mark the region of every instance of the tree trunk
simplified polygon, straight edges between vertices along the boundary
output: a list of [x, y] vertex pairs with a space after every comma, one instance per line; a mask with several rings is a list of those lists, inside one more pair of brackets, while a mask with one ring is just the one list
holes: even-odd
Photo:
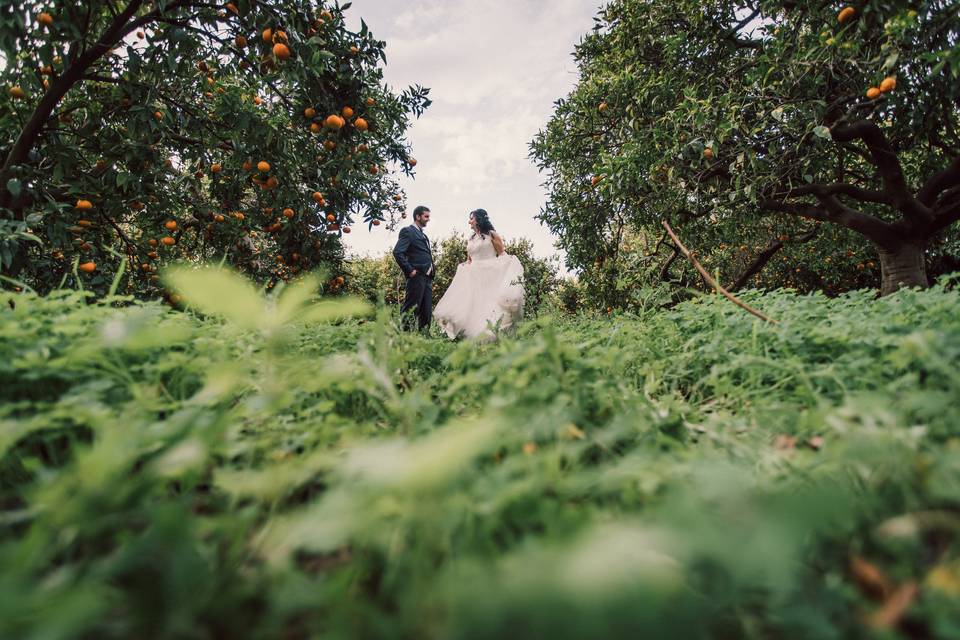
[[886, 296], [904, 287], [916, 287], [927, 288], [929, 284], [926, 272], [924, 249], [922, 245], [906, 242], [892, 249], [878, 248], [882, 271], [882, 279], [881, 296]]

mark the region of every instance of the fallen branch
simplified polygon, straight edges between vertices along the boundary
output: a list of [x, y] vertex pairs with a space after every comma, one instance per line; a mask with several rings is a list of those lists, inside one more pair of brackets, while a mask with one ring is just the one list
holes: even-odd
[[778, 322], [768, 317], [759, 311], [751, 307], [737, 298], [720, 285], [706, 270], [695, 257], [682, 243], [666, 220], [662, 220], [662, 224], [673, 241], [683, 254], [687, 258], [710, 285], [714, 287], [716, 291], [741, 308], [764, 321], [773, 324], [778, 324]]

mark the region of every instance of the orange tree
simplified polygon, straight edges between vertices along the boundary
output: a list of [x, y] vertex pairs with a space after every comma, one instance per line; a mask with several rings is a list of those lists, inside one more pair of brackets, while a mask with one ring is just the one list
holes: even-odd
[[531, 155], [548, 174], [550, 198], [540, 218], [559, 235], [574, 268], [620, 262], [624, 229], [642, 230], [650, 241], [646, 252], [660, 252], [665, 265], [672, 251], [659, 222], [666, 218], [725, 281], [746, 284], [792, 285], [833, 290], [881, 283], [885, 294], [903, 285], [927, 285], [926, 262], [956, 248], [955, 220], [960, 219], [960, 137], [958, 126], [960, 88], [960, 4], [954, 0], [913, 3], [874, 0], [845, 5], [809, 0], [643, 2], [639, 0], [614, 0], [601, 12], [594, 29], [575, 50], [581, 78], [573, 93], [557, 103], [554, 116], [531, 144]]
[[385, 43], [374, 38], [363, 22], [359, 33], [346, 29], [342, 7], [309, 0], [241, 0], [224, 4], [192, 0], [93, 0], [84, 3], [52, 0], [5, 4], [0, 10], [0, 49], [4, 57], [0, 108], [0, 265], [7, 276], [45, 291], [73, 277], [92, 290], [104, 291], [125, 259], [131, 267], [127, 289], [148, 295], [157, 285], [156, 268], [169, 259], [225, 259], [264, 281], [283, 279], [320, 264], [338, 264], [342, 254], [340, 239], [356, 222], [371, 227], [390, 222], [403, 205], [403, 195], [388, 171], [394, 167], [410, 174], [415, 163], [403, 136], [411, 118], [429, 106], [428, 90], [418, 86], [393, 94], [382, 81]]

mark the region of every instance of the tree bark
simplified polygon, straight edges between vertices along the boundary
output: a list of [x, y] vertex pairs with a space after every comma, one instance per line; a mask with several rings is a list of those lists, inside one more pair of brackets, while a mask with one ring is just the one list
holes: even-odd
[[929, 286], [929, 282], [926, 272], [924, 249], [923, 245], [906, 242], [892, 248], [878, 247], [882, 273], [881, 296], [885, 296], [905, 287], [918, 287], [925, 288]]

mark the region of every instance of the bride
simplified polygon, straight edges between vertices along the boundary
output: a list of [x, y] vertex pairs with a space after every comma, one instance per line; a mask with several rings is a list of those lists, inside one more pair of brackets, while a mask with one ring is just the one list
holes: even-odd
[[461, 336], [472, 338], [490, 339], [495, 337], [494, 330], [510, 328], [522, 317], [524, 292], [522, 286], [523, 268], [517, 257], [505, 253], [503, 240], [495, 231], [485, 210], [478, 209], [470, 213], [469, 223], [473, 233], [467, 244], [468, 261], [460, 264], [450, 285], [434, 310], [434, 317], [441, 328], [451, 339]]

